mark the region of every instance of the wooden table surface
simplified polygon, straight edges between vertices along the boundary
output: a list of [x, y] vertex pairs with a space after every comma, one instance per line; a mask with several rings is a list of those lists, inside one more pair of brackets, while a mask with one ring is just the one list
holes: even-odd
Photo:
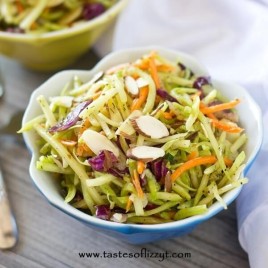
[[[183, 267], [187, 268], [206, 267], [216, 268], [234, 267], [245, 268], [249, 267], [247, 255], [240, 247], [238, 240], [235, 204], [230, 205], [228, 210], [220, 213], [216, 216], [198, 227], [188, 235], [170, 240], [141, 245], [132, 245], [122, 242], [91, 229], [87, 226], [50, 205], [34, 186], [29, 175], [28, 168], [30, 160], [30, 155], [24, 144], [0, 140], [0, 161], [6, 181], [7, 187], [19, 229], [19, 242], [12, 250], [0, 251], [0, 268], [6, 267], [11, 268], [32, 268], [51, 267], [55, 268], [72, 267], [129, 267]], [[6, 91], [4, 98], [0, 102], [0, 126], [2, 126], [14, 112], [20, 109], [25, 109], [32, 91], [53, 74], [42, 74], [27, 70], [16, 62], [0, 56], [1, 75]], [[134, 259], [128, 258], [80, 258], [78, 252], [102, 253], [104, 251], [114, 253], [138, 253], [145, 247], [147, 251], [161, 253], [166, 251], [191, 254], [191, 258], [174, 258], [161, 261], [157, 258], [138, 258]], [[90, 69], [98, 59], [92, 52], [89, 52], [68, 69]]]

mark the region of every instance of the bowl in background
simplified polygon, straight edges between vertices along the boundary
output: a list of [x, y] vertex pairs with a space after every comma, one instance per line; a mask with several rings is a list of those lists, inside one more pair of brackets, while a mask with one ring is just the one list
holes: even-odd
[[[59, 185], [49, 173], [37, 170], [35, 164], [39, 156], [39, 149], [36, 143], [36, 134], [32, 131], [23, 133], [26, 144], [32, 153], [32, 157], [30, 167], [30, 174], [33, 181], [36, 186], [52, 205], [80, 221], [102, 232], [133, 244], [139, 244], [164, 239], [173, 238], [188, 233], [199, 224], [207, 220], [224, 209], [219, 202], [216, 202], [209, 208], [207, 213], [174, 222], [152, 225], [125, 224], [106, 221], [97, 218], [84, 213], [64, 202], [64, 198], [60, 195]], [[41, 94], [48, 97], [57, 95], [64, 86], [74, 75], [78, 75], [83, 81], [87, 81], [95, 74], [102, 70], [106, 70], [115, 65], [132, 61], [149, 52], [155, 50], [168, 59], [173, 60], [179, 60], [194, 71], [198, 76], [208, 75], [207, 70], [193, 58], [186, 54], [172, 50], [168, 50], [160, 47], [141, 48], [129, 49], [116, 52], [110, 54], [100, 61], [93, 70], [89, 71], [73, 70], [59, 72], [34, 91], [32, 95], [23, 119], [23, 124], [41, 113], [41, 110], [35, 99]], [[237, 85], [214, 79], [213, 83], [222, 94], [228, 98], [232, 99], [237, 98], [243, 99], [237, 109], [241, 124], [248, 136], [248, 142], [245, 149], [247, 155], [245, 173], [254, 161], [262, 143], [262, 119], [260, 110], [258, 106], [245, 89]], [[238, 195], [241, 190], [241, 186], [225, 194], [223, 198], [228, 206]]]
[[74, 62], [77, 58], [86, 52], [97, 40], [101, 35], [116, 19], [116, 18], [126, 5], [129, 0], [120, 0], [102, 14], [93, 19], [66, 29], [47, 33], [39, 35], [11, 33], [2, 31], [0, 31], [0, 53], [6, 56], [14, 59], [20, 62], [27, 67], [39, 71], [51, 71], [63, 68]]

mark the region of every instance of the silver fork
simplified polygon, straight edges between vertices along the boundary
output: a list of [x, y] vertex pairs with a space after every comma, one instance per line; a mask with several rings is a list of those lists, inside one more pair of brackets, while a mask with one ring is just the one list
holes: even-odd
[[11, 210], [6, 189], [3, 178], [1, 168], [0, 169], [0, 249], [8, 249], [14, 247], [18, 239], [18, 231], [16, 223], [15, 218]]
[[[1, 168], [0, 165], [0, 249], [8, 249], [14, 247], [18, 239], [18, 229], [16, 223], [15, 218], [10, 207], [10, 204], [7, 193]], [[22, 140], [21, 135], [19, 136], [16, 131], [20, 128], [22, 119], [23, 113], [22, 111], [18, 111], [11, 117], [8, 123], [4, 126], [0, 128], [0, 142], [3, 141], [1, 138], [8, 138], [8, 139], [12, 138], [18, 140]]]

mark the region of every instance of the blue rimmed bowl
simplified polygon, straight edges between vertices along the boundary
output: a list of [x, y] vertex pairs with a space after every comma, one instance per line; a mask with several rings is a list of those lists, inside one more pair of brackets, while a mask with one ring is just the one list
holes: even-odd
[[[106, 221], [97, 218], [86, 214], [66, 203], [60, 193], [60, 189], [58, 184], [49, 173], [40, 171], [36, 169], [35, 164], [39, 156], [39, 149], [36, 143], [36, 134], [31, 131], [23, 134], [25, 142], [29, 149], [32, 153], [32, 157], [29, 170], [32, 179], [35, 185], [51, 204], [67, 214], [99, 231], [130, 243], [137, 244], [145, 243], [163, 239], [174, 238], [190, 232], [199, 224], [207, 220], [220, 212], [223, 208], [219, 202], [216, 202], [209, 208], [207, 213], [170, 223], [150, 225], [124, 224]], [[33, 92], [23, 119], [24, 124], [42, 112], [36, 101], [37, 96], [42, 95], [49, 97], [58, 95], [66, 83], [72, 79], [77, 74], [82, 80], [86, 81], [99, 71], [107, 69], [118, 64], [132, 61], [149, 52], [155, 50], [168, 59], [173, 60], [179, 60], [194, 71], [198, 76], [208, 75], [208, 71], [199, 63], [195, 59], [188, 55], [177, 51], [165, 49], [160, 47], [147, 47], [143, 48], [128, 49], [112, 53], [107, 56], [98, 63], [95, 68], [90, 71], [72, 70], [60, 72], [53, 76]], [[249, 138], [245, 149], [247, 155], [245, 173], [247, 172], [254, 161], [261, 146], [262, 138], [262, 118], [260, 109], [245, 89], [232, 83], [218, 80], [212, 80], [215, 87], [225, 96], [230, 99], [238, 98], [242, 100], [237, 109], [240, 118], [240, 122]], [[240, 193], [241, 187], [229, 191], [222, 197], [228, 206]]]

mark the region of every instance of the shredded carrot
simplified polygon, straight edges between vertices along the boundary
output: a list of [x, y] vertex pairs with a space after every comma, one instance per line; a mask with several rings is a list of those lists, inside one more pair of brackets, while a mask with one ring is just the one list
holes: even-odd
[[151, 57], [153, 56], [149, 57], [149, 70], [154, 81], [156, 88], [159, 89], [160, 87], [160, 80], [158, 74], [156, 65], [153, 57]]
[[140, 109], [140, 108], [145, 101], [147, 97], [149, 90], [148, 86], [147, 86], [140, 88], [139, 95], [139, 97], [133, 101], [131, 108], [131, 111], [137, 110]]
[[162, 99], [161, 97], [157, 95], [155, 99], [155, 105], [158, 105]]
[[24, 10], [24, 8], [22, 4], [18, 1], [16, 1], [16, 5], [18, 13], [22, 13]]
[[234, 124], [230, 123], [232, 124], [224, 123], [218, 120], [214, 114], [207, 114], [207, 115], [212, 121], [213, 126], [215, 126], [217, 128], [230, 133], [239, 133], [243, 131], [244, 129], [239, 127]]
[[30, 28], [31, 30], [35, 30], [38, 26], [39, 25], [35, 22], [33, 22]]
[[197, 92], [191, 95], [191, 99], [192, 99], [196, 96], [199, 96], [200, 97], [202, 93], [202, 91], [198, 90]]
[[[147, 57], [139, 62], [135, 63], [134, 66], [140, 69], [144, 70], [148, 70], [150, 67], [149, 59]], [[175, 70], [175, 67], [171, 65], [165, 64], [158, 64], [160, 65], [155, 64], [156, 66], [157, 71], [162, 72], [171, 72]], [[156, 56], [156, 52], [152, 52], [149, 57], [151, 58], [155, 58]]]
[[239, 133], [243, 131], [244, 129], [237, 126], [223, 123], [217, 120], [212, 120], [212, 124], [217, 128], [230, 133]]
[[200, 101], [200, 105], [199, 106], [200, 110], [207, 107], [202, 101]]
[[214, 164], [217, 160], [218, 159], [214, 156], [205, 156], [201, 157], [198, 157], [194, 159], [192, 159], [186, 162], [180, 166], [172, 173], [171, 177], [172, 181], [174, 181], [184, 172], [194, 167], [201, 165], [210, 164]]
[[140, 69], [144, 70], [148, 70], [149, 68], [149, 62], [147, 58], [142, 60], [140, 61], [142, 62], [135, 63], [134, 66]]
[[171, 72], [175, 70], [175, 67], [170, 65], [162, 64], [161, 65], [157, 65], [157, 71], [162, 72]]
[[91, 149], [84, 143], [78, 143], [77, 150], [76, 149], [76, 154], [77, 156], [86, 157], [92, 156], [94, 155]]
[[229, 167], [232, 166], [233, 162], [231, 159], [225, 157], [224, 160], [225, 164]]
[[91, 125], [89, 119], [85, 119], [82, 125], [81, 124], [81, 129], [80, 127], [78, 137], [80, 137], [86, 129], [88, 129], [90, 126]]
[[143, 197], [144, 194], [140, 184], [140, 181], [139, 176], [137, 170], [134, 170], [133, 173], [133, 183], [137, 191], [139, 197]]
[[207, 114], [207, 118], [208, 117], [213, 120], [218, 120], [216, 116], [215, 115], [211, 113], [212, 114]]
[[174, 113], [172, 112], [164, 112], [162, 113], [165, 119], [172, 119], [174, 117]]
[[126, 210], [127, 213], [130, 209], [133, 203], [131, 199], [129, 197], [128, 199], [125, 210]]
[[82, 156], [83, 154], [83, 150], [82, 146], [78, 146], [76, 152], [76, 153], [78, 156]]
[[137, 74], [135, 73], [131, 75], [133, 78], [133, 79], [137, 80], [140, 76]]
[[198, 152], [197, 151], [193, 151], [188, 155], [187, 159], [190, 160], [191, 160], [198, 157]]
[[139, 160], [138, 162], [137, 160], [137, 170], [138, 174], [140, 174], [141, 175], [145, 169], [145, 163], [143, 161]]
[[213, 113], [224, 110], [234, 108], [238, 103], [239, 105], [240, 101], [239, 99], [236, 99], [227, 103], [218, 104], [213, 106], [207, 107], [200, 107], [200, 111], [204, 114], [208, 114]]
[[[181, 176], [181, 174], [190, 169], [194, 167], [202, 165], [213, 164], [217, 162], [218, 161], [216, 157], [217, 156], [201, 156], [203, 157], [198, 157], [190, 160], [186, 162], [180, 166], [175, 170], [171, 176], [171, 180], [174, 181]], [[224, 160], [225, 164], [229, 166], [232, 164], [232, 160], [225, 158]]]

